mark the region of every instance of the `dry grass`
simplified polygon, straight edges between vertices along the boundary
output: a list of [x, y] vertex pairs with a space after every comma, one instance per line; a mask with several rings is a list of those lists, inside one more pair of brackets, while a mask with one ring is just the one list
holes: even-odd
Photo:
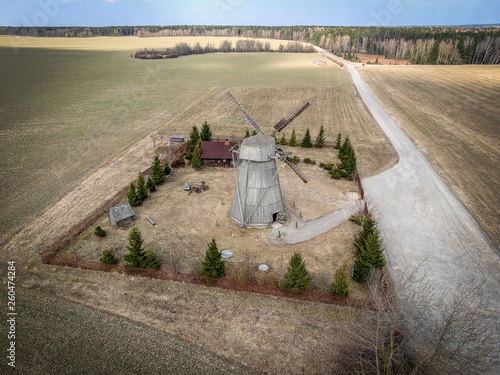
[[[41, 49], [29, 48], [35, 41], [31, 38], [27, 47], [16, 50], [5, 48], [0, 55], [0, 67], [3, 72], [0, 82], [5, 89], [0, 94], [0, 133], [2, 137], [2, 171], [4, 193], [0, 199], [3, 210], [0, 224], [2, 236], [37, 215], [99, 169], [109, 165], [115, 156], [156, 129], [166, 136], [174, 134], [189, 134], [190, 128], [207, 120], [215, 133], [223, 135], [234, 134], [243, 136], [246, 126], [241, 116], [223, 95], [228, 89], [232, 90], [267, 131], [304, 98], [310, 100], [312, 106], [293, 124], [300, 139], [308, 126], [314, 135], [322, 124], [331, 142], [338, 131], [350, 134], [359, 154], [363, 175], [375, 173], [395, 162], [395, 154], [358, 97], [347, 72], [331, 65], [319, 66], [313, 63], [320, 58], [315, 54], [215, 54], [185, 57], [166, 61], [136, 61], [121, 52]], [[131, 177], [123, 175], [122, 185], [127, 184]], [[88, 43], [84, 38], [72, 42]]]
[[[133, 226], [139, 228], [145, 240], [145, 247], [156, 252], [162, 263], [162, 268], [185, 273], [199, 273], [208, 243], [214, 237], [220, 250], [231, 249], [235, 255], [227, 261], [229, 278], [275, 284], [281, 280], [287, 268], [290, 257], [295, 252], [302, 253], [313, 278], [313, 288], [323, 292], [330, 291], [334, 271], [344, 262], [352, 263], [354, 257], [353, 236], [360, 228], [352, 222], [348, 222], [308, 242], [278, 247], [269, 244], [267, 240], [272, 229], [256, 229], [242, 230], [229, 219], [229, 209], [233, 198], [235, 182], [232, 169], [211, 168], [200, 172], [186, 168], [175, 171], [175, 177], [159, 188], [142, 207], [134, 208], [137, 218]], [[299, 167], [309, 177], [309, 183], [303, 184], [289, 167], [283, 167], [279, 173], [286, 207], [305, 222], [338, 209], [335, 204], [336, 200], [347, 200], [350, 194], [356, 195], [357, 185], [353, 182], [332, 180], [326, 172], [317, 166], [306, 165], [301, 163]], [[113, 229], [105, 214], [100, 219], [60, 252], [59, 256], [97, 261], [105, 249], [115, 246], [117, 258], [122, 261], [127, 251], [129, 229]], [[184, 183], [199, 184], [203, 179], [211, 189], [198, 195], [186, 193], [183, 189]], [[363, 288], [353, 282], [351, 286], [351, 296], [359, 298], [364, 298]], [[105, 239], [97, 238], [92, 232], [97, 224], [109, 232]], [[271, 267], [267, 277], [257, 270], [257, 266], [263, 263]], [[154, 227], [146, 218], [146, 214], [156, 222]]]
[[[342, 341], [337, 332], [345, 311], [338, 307], [230, 292], [168, 282], [136, 280], [123, 276], [41, 265], [39, 253], [135, 177], [138, 171], [148, 168], [153, 155], [152, 142], [147, 136], [155, 130], [164, 135], [188, 134], [190, 128], [208, 119], [214, 133], [222, 135], [244, 135], [245, 127], [242, 117], [222, 95], [230, 88], [267, 131], [287, 112], [305, 98], [313, 105], [293, 124], [300, 139], [308, 126], [314, 136], [321, 125], [325, 126], [328, 141], [332, 141], [338, 131], [350, 135], [356, 148], [363, 175], [374, 174], [394, 163], [396, 155], [358, 97], [347, 72], [331, 65], [319, 66], [313, 63], [320, 58], [315, 54], [219, 54], [189, 57], [166, 61], [136, 61], [127, 57], [128, 46], [117, 52], [79, 50], [30, 48], [35, 39], [16, 51], [9, 47], [0, 53], [3, 90], [0, 94], [3, 174], [2, 232], [26, 222], [17, 234], [4, 243], [0, 257], [4, 260], [15, 260], [18, 266], [19, 284], [141, 322], [151, 328], [181, 337], [212, 352], [264, 372], [293, 374], [330, 372], [334, 364], [334, 354]], [[265, 247], [264, 231], [242, 234], [237, 230], [229, 237], [229, 228], [214, 225], [215, 215], [226, 216], [233, 190], [225, 175], [207, 171], [184, 176], [195, 182], [206, 180], [212, 189], [197, 196], [187, 196], [179, 187], [184, 183], [182, 176], [163, 187], [142, 210], [138, 222], [148, 245], [160, 252], [164, 267], [194, 270], [212, 236], [216, 235], [220, 249], [235, 248], [234, 265], [251, 262], [272, 264], [274, 270], [285, 266], [291, 253], [297, 250], [305, 253], [308, 266], [315, 276], [315, 288], [328, 287], [335, 269], [353, 249], [348, 246], [356, 227], [347, 223], [307, 243], [280, 248]], [[285, 199], [303, 200], [313, 186], [319, 193], [308, 206], [297, 205], [308, 219], [333, 207], [332, 198], [341, 198], [345, 188], [329, 189], [330, 179], [304, 186], [294, 174], [289, 177], [301, 190], [288, 193], [286, 168], [282, 175]], [[301, 157], [312, 155], [320, 162], [325, 150], [293, 150]], [[195, 205], [185, 205], [188, 199], [206, 205], [201, 221]], [[171, 263], [169, 249], [183, 248], [190, 252], [175, 254]], [[142, 218], [148, 213], [159, 225], [155, 228]], [[122, 256], [128, 231], [121, 231]], [[316, 167], [303, 168], [309, 178]], [[168, 230], [176, 219], [177, 232]], [[254, 257], [247, 249], [260, 249]], [[91, 257], [95, 260], [98, 250], [94, 249]]]
[[447, 184], [476, 219], [495, 244], [500, 248], [500, 217], [499, 213], [500, 199], [500, 129], [497, 122], [500, 117], [500, 66], [426, 66], [380, 67], [366, 66], [359, 69], [370, 88], [395, 120], [423, 153]]

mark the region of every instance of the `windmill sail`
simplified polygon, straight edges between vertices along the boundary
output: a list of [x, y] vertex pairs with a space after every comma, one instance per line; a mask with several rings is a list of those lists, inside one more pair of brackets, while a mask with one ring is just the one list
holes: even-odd
[[233, 101], [239, 109], [243, 112], [245, 119], [249, 125], [253, 130], [258, 131], [263, 134], [265, 134], [261, 129], [257, 123], [250, 115], [245, 109], [230, 92], [227, 92], [227, 96], [231, 99], [233, 100]]
[[310, 106], [309, 102], [306, 101], [303, 103], [298, 107], [293, 110], [286, 116], [277, 123], [274, 127], [277, 132], [279, 132], [283, 129], [302, 113], [306, 109]]

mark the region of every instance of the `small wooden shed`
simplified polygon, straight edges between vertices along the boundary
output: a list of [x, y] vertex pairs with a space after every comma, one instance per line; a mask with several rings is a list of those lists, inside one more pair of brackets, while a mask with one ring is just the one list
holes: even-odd
[[108, 215], [110, 222], [114, 225], [119, 227], [127, 225], [133, 222], [135, 218], [135, 213], [129, 203], [123, 203], [123, 204], [111, 207], [108, 211]]

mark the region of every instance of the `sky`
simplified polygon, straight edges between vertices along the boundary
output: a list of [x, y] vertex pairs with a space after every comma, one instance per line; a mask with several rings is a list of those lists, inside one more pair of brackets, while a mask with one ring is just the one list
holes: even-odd
[[258, 25], [277, 26], [300, 25], [345, 26], [388, 26], [500, 24], [500, 0], [0, 0], [0, 26], [95, 26], [140, 25]]

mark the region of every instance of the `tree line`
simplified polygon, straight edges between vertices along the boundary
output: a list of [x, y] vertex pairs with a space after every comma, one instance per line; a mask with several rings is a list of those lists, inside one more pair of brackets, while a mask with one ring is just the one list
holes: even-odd
[[11, 35], [49, 37], [131, 36], [146, 37], [175, 36], [208, 36], [262, 38], [309, 42], [334, 53], [347, 54], [367, 53], [397, 60], [407, 60], [415, 64], [500, 64], [500, 28], [494, 26], [472, 27], [331, 27], [309, 26], [250, 26], [180, 25], [178, 26], [125, 26], [89, 27], [0, 27], [0, 35]]
[[225, 40], [220, 43], [219, 47], [215, 47], [212, 43], [209, 43], [203, 48], [199, 42], [193, 47], [184, 42], [178, 43], [175, 47], [162, 50], [146, 49], [135, 52], [131, 57], [141, 59], [156, 59], [175, 58], [182, 56], [197, 54], [213, 53], [220, 52], [224, 53], [237, 52], [270, 52], [293, 53], [309, 53], [314, 52], [314, 48], [310, 45], [305, 45], [299, 42], [290, 42], [286, 45], [281, 44], [277, 50], [271, 48], [271, 42], [263, 42], [253, 39], [242, 39], [233, 44], [231, 41]]

